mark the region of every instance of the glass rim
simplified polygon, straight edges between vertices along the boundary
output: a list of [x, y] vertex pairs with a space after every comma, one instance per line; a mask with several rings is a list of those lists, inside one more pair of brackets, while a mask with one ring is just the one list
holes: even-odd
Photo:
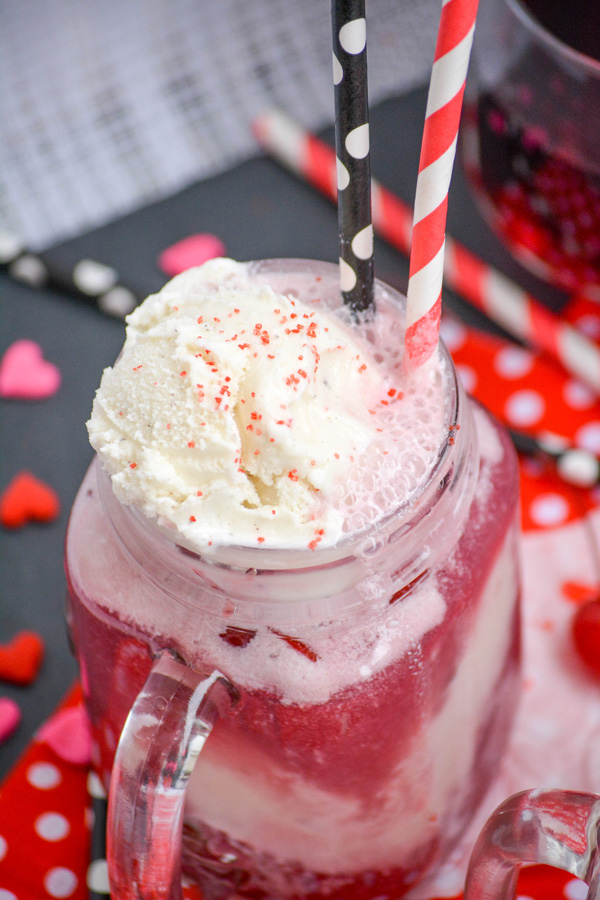
[[546, 45], [571, 64], [575, 64], [591, 76], [600, 79], [600, 62], [592, 57], [575, 49], [548, 30], [523, 3], [522, 0], [505, 0], [506, 4], [521, 22], [534, 36], [538, 42]]

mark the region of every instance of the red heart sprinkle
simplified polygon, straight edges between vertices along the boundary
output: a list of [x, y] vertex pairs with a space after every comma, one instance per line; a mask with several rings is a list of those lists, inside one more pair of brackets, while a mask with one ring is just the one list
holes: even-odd
[[591, 599], [597, 598], [599, 593], [599, 586], [579, 581], [572, 580], [561, 583], [561, 591], [564, 597], [570, 602], [578, 605]]
[[3, 696], [0, 700], [0, 744], [12, 735], [20, 723], [21, 719], [21, 713], [19, 708], [15, 701]]
[[225, 245], [217, 236], [209, 233], [199, 233], [186, 238], [169, 247], [159, 256], [158, 265], [166, 275], [174, 276], [190, 268], [200, 265], [213, 258], [224, 256], [226, 252]]
[[25, 470], [15, 476], [0, 496], [0, 521], [6, 528], [20, 528], [29, 521], [49, 522], [58, 516], [60, 509], [59, 499], [55, 491], [49, 486]]
[[29, 631], [21, 631], [8, 643], [0, 646], [0, 679], [12, 683], [22, 685], [29, 685], [35, 680], [43, 659], [45, 646], [43, 640], [37, 633]]
[[41, 347], [36, 342], [26, 339], [22, 339], [14, 342], [6, 351], [0, 363], [0, 397], [35, 400], [42, 399], [52, 395], [58, 390], [61, 380], [60, 370], [51, 362], [44, 360]]

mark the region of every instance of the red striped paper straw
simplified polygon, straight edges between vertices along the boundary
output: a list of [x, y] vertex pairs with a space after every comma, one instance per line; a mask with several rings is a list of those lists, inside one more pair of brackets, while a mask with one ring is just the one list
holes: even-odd
[[448, 194], [455, 155], [463, 96], [474, 31], [478, 0], [443, 0], [436, 47], [429, 88], [416, 190], [407, 300], [407, 317], [405, 339], [405, 360], [409, 368], [421, 365], [429, 359], [437, 346], [439, 334]]
[[558, 360], [566, 371], [587, 383], [595, 392], [600, 393], [600, 351], [596, 345], [575, 328], [555, 314], [503, 274], [485, 263], [457, 242], [447, 239], [444, 269], [446, 284], [478, 308], [508, 332], [530, 346], [536, 348]]
[[[592, 342], [541, 304], [517, 284], [448, 236], [446, 240], [443, 267], [444, 283], [519, 340], [552, 356], [559, 361], [568, 372], [584, 381], [600, 394], [600, 351]], [[254, 124], [255, 134], [263, 149], [288, 168], [318, 189], [333, 202], [337, 202], [336, 152], [327, 144], [308, 132], [279, 110], [271, 110], [259, 117]], [[409, 206], [373, 178], [371, 184], [373, 226], [378, 235], [404, 254], [409, 254], [411, 243], [413, 213]]]

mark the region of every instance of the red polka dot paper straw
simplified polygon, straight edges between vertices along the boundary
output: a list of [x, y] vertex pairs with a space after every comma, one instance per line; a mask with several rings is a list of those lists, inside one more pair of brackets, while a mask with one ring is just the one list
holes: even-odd
[[478, 0], [444, 0], [439, 24], [437, 43], [430, 81], [416, 191], [407, 301], [407, 318], [405, 344], [405, 357], [408, 367], [420, 366], [430, 358], [438, 343], [443, 273], [447, 201], [455, 153], [464, 89], [474, 30]]
[[337, 162], [338, 219], [340, 240], [340, 284], [344, 301], [356, 314], [373, 308], [373, 229], [371, 217], [371, 190], [367, 76], [365, 0], [332, 0], [331, 9], [333, 41], [333, 71], [335, 106], [335, 127]]
[[[584, 381], [600, 394], [600, 352], [593, 342], [546, 308], [513, 281], [483, 261], [451, 237], [446, 237], [443, 266], [445, 286], [456, 292], [519, 340], [552, 356], [559, 361], [568, 372]], [[335, 202], [337, 193], [336, 154], [329, 145], [308, 132], [279, 110], [270, 110], [255, 120], [254, 129], [257, 139], [264, 150]], [[413, 213], [409, 206], [373, 178], [371, 188], [373, 225], [376, 232], [398, 250], [407, 254], [411, 245]]]

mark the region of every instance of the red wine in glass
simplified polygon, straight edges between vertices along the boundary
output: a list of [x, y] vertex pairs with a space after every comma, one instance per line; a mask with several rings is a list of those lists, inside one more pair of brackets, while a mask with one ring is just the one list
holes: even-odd
[[563, 0], [521, 0], [522, 5], [547, 32], [572, 49], [590, 58], [600, 61], [600, 16], [597, 4], [592, 0], [568, 0], [568, 3]]
[[[476, 90], [467, 92], [464, 123], [463, 158], [483, 209], [492, 226], [520, 260], [545, 279], [569, 291], [583, 290], [600, 299], [600, 4], [582, 0], [496, 0], [505, 9], [497, 23], [498, 47], [479, 47], [480, 71], [475, 73]], [[497, 82], [482, 77], [485, 53], [506, 53], [507, 61]], [[510, 53], [501, 44], [510, 34]]]

